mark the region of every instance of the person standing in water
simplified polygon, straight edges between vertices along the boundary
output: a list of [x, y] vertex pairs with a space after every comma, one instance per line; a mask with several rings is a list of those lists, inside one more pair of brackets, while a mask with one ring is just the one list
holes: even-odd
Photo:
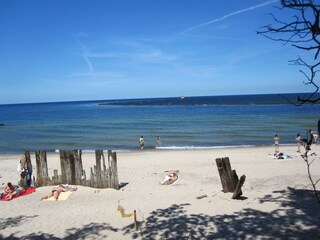
[[296, 142], [298, 150], [297, 152], [301, 153], [300, 152], [301, 138], [300, 134], [298, 132], [295, 139], [296, 139]]
[[160, 136], [157, 136], [156, 145], [156, 147], [161, 147], [162, 143]]
[[140, 148], [142, 151], [144, 149], [145, 141], [144, 143], [144, 138], [142, 135], [139, 140]]

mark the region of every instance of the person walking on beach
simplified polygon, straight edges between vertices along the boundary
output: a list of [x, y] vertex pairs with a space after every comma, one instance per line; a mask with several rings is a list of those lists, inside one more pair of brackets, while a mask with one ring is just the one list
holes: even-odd
[[317, 144], [318, 140], [318, 133], [314, 132], [312, 132], [313, 134], [313, 139], [314, 137], [313, 142], [313, 143]]
[[275, 148], [275, 154], [279, 153], [279, 146], [280, 138], [278, 134], [275, 134], [274, 138]]
[[160, 136], [157, 136], [156, 145], [156, 147], [161, 147], [162, 143]]
[[297, 152], [301, 153], [300, 152], [301, 138], [300, 134], [298, 132], [295, 139], [296, 139], [296, 142], [298, 150]]
[[142, 135], [139, 140], [140, 148], [142, 151], [144, 149], [145, 141], [144, 143], [144, 138]]
[[314, 140], [314, 136], [312, 131], [310, 128], [308, 131], [308, 135], [307, 133], [308, 136], [306, 149], [307, 151], [311, 150], [310, 146], [311, 146]]

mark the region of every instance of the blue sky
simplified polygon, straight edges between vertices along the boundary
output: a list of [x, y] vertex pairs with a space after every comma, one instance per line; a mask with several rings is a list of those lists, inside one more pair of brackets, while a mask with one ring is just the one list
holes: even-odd
[[157, 97], [194, 96], [305, 92], [310, 90], [303, 85], [303, 78], [297, 67], [288, 64], [289, 60], [296, 59], [299, 54], [304, 54], [289, 46], [284, 46], [280, 43], [271, 41], [255, 33], [260, 27], [272, 22], [268, 13], [277, 11], [273, 8], [279, 1], [257, 0], [115, 0], [32, 0], [28, 1], [4, 0], [0, 3], [0, 78], [1, 84], [0, 104], [17, 103], [67, 101]]

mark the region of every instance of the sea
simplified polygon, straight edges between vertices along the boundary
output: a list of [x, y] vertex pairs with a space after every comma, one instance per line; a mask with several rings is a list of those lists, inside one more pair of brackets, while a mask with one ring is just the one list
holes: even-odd
[[[240, 147], [271, 146], [275, 143], [273, 139], [275, 134], [280, 135], [280, 144], [286, 145], [295, 144], [295, 137], [297, 133], [301, 133], [302, 138], [307, 137], [307, 129], [318, 131], [318, 123], [320, 116], [320, 104], [296, 106], [289, 101], [297, 101], [297, 96], [304, 96], [305, 94], [262, 94], [254, 95], [214, 96], [157, 98], [106, 100], [65, 102], [0, 105], [0, 154], [21, 153], [25, 150], [33, 151], [38, 150], [56, 151], [62, 149], [79, 149], [90, 152], [96, 149], [120, 151], [139, 151], [139, 139], [142, 135], [145, 140], [145, 149], [157, 151], [166, 150], [227, 148]], [[157, 147], [156, 141], [158, 135], [161, 139], [161, 146]]]

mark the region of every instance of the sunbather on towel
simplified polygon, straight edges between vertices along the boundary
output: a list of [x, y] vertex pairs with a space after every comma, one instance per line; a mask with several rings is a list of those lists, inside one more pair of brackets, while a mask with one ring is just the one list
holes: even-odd
[[53, 187], [50, 193], [47, 195], [41, 198], [41, 200], [47, 199], [53, 196], [56, 201], [57, 201], [61, 192], [64, 192], [69, 191], [64, 188], [60, 186], [57, 187]]
[[24, 192], [26, 190], [23, 187], [15, 186], [10, 183], [12, 182], [8, 182], [4, 189], [5, 196], [6, 194], [10, 200], [15, 196], [18, 196]]
[[60, 192], [75, 191], [77, 190], [77, 187], [73, 186], [66, 185], [62, 185], [62, 184], [57, 187], [53, 187], [50, 193], [47, 195], [41, 198], [41, 200], [47, 199], [53, 196], [56, 201], [58, 200], [59, 196], [62, 193]]
[[172, 173], [166, 176], [165, 180], [162, 182], [161, 181], [161, 185], [170, 185], [174, 183], [174, 182], [178, 180], [178, 174], [175, 172]]

